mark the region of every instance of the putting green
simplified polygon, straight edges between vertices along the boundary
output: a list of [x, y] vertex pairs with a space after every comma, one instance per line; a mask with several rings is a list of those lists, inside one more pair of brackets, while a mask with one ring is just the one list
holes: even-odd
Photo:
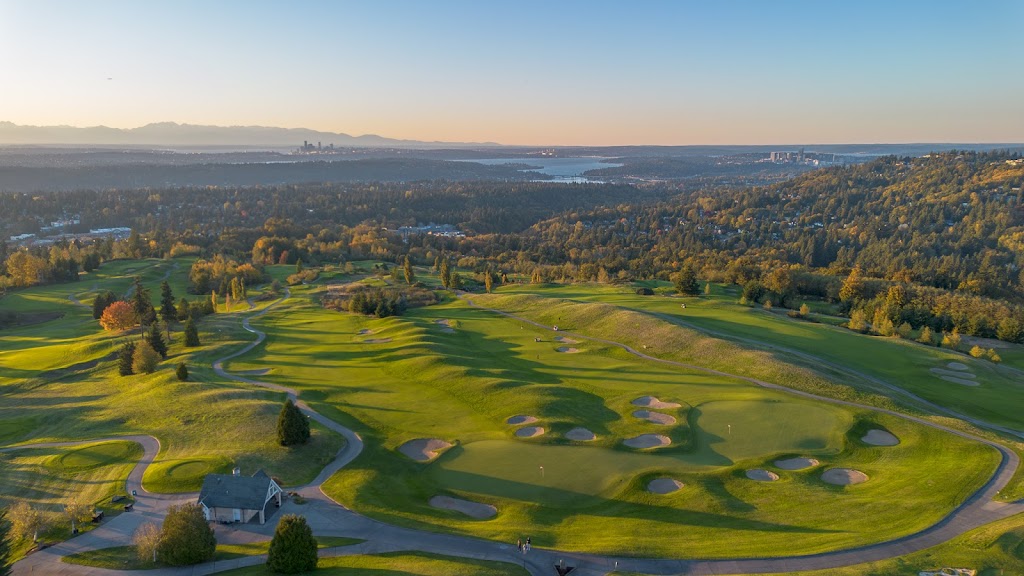
[[57, 458], [57, 465], [65, 471], [74, 472], [79, 472], [126, 461], [136, 452], [132, 443], [123, 442], [111, 442], [87, 446], [73, 450]]
[[204, 477], [211, 473], [229, 473], [232, 466], [232, 461], [224, 457], [209, 457], [211, 458], [175, 460], [156, 463], [148, 468], [143, 482], [147, 490], [158, 492], [184, 492], [197, 490], [201, 487]]

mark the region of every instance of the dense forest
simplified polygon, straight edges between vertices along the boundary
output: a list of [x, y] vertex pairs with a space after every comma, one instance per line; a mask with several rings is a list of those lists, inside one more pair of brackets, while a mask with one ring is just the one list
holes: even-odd
[[[197, 254], [212, 262], [220, 255], [258, 268], [246, 272], [254, 282], [265, 263], [332, 263], [369, 258], [398, 262], [408, 254], [416, 264], [433, 264], [442, 253], [460, 267], [482, 273], [486, 268], [538, 281], [620, 281], [655, 278], [669, 279], [688, 266], [702, 279], [743, 284], [747, 300], [797, 308], [806, 297], [838, 302], [840, 312], [894, 325], [1020, 340], [1024, 318], [1024, 162], [1017, 153], [955, 151], [918, 158], [884, 157], [866, 164], [820, 169], [780, 183], [754, 187], [723, 187], [707, 185], [625, 185], [425, 181], [413, 183], [327, 184], [241, 188], [200, 188], [0, 195], [0, 209], [13, 217], [8, 226], [25, 226], [69, 214], [80, 215], [82, 228], [130, 224], [136, 232], [129, 240], [84, 246], [67, 243], [26, 251], [0, 245], [7, 285], [70, 279], [71, 266], [108, 258]], [[397, 227], [428, 223], [451, 224], [466, 234], [463, 238], [396, 232]], [[203, 288], [218, 287], [229, 280], [213, 273]], [[24, 270], [27, 257], [35, 258], [36, 270]]]

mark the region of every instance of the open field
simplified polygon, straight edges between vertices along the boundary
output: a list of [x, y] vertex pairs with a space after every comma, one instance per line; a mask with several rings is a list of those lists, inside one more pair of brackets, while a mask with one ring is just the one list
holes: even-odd
[[[529, 531], [542, 546], [656, 556], [683, 554], [704, 556], [803, 553], [883, 540], [928, 526], [983, 483], [999, 458], [995, 452], [956, 437], [893, 418], [815, 403], [741, 382], [643, 362], [614, 347], [584, 342], [581, 354], [561, 354], [552, 334], [453, 301], [380, 320], [323, 310], [307, 298], [316, 288], [301, 287], [277, 311], [254, 322], [269, 335], [265, 343], [228, 366], [234, 372], [273, 366], [261, 379], [298, 388], [312, 407], [360, 432], [367, 444], [363, 454], [324, 485], [329, 494], [352, 508], [388, 522], [436, 530], [443, 529], [506, 541]], [[758, 483], [745, 478], [747, 468], [768, 467], [777, 456], [815, 455], [823, 466], [806, 472], [781, 472], [778, 483]], [[648, 394], [679, 402], [675, 425], [660, 426], [632, 416], [634, 399]], [[429, 506], [427, 500], [440, 493], [496, 506], [498, 516], [485, 522]], [[399, 445], [416, 438], [439, 438], [455, 445], [431, 464], [417, 464], [396, 451]], [[823, 468], [843, 465], [863, 470], [872, 480], [851, 489], [826, 485], [818, 478]], [[648, 455], [622, 446], [623, 439], [654, 432], [666, 434], [672, 443]], [[858, 440], [870, 423], [893, 431], [902, 440], [898, 447], [868, 447]], [[545, 434], [524, 441], [505, 420], [517, 414], [536, 416]], [[667, 474], [680, 479], [687, 487], [667, 497], [647, 493], [648, 481]], [[597, 439], [584, 445], [564, 439], [564, 433], [580, 425], [594, 432]]]

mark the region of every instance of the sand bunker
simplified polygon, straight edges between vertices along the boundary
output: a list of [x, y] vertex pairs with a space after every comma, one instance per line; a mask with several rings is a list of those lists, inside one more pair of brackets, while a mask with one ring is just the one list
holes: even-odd
[[572, 347], [558, 347], [555, 351], [562, 353], [571, 353], [569, 354], [579, 353], [580, 351], [579, 349]]
[[979, 383], [977, 381], [959, 377], [947, 376], [941, 376], [940, 379], [949, 382], [965, 386], [974, 387], [979, 386]]
[[962, 371], [968, 371], [969, 367], [963, 363], [957, 362], [949, 362], [946, 367], [951, 370]]
[[788, 459], [775, 461], [774, 465], [779, 468], [785, 470], [801, 470], [813, 467], [819, 465], [819, 461], [811, 458], [797, 457]]
[[868, 432], [861, 440], [867, 444], [878, 446], [894, 446], [899, 444], [899, 439], [892, 434], [886, 431], [878, 429], [873, 429]]
[[528, 424], [533, 423], [538, 421], [537, 417], [526, 415], [518, 415], [510, 417], [505, 422], [510, 425], [517, 425]]
[[684, 484], [672, 478], [658, 478], [648, 483], [647, 490], [650, 492], [656, 494], [667, 494], [675, 492], [684, 487]]
[[623, 444], [631, 448], [644, 449], [662, 447], [667, 446], [671, 444], [671, 440], [667, 437], [663, 435], [651, 434], [646, 434], [625, 440]]
[[651, 408], [662, 409], [678, 408], [682, 405], [672, 402], [663, 402], [656, 397], [650, 396], [643, 396], [632, 401], [633, 405]]
[[578, 344], [581, 342], [575, 339], [563, 336], [557, 336], [554, 340], [562, 343], [571, 344]]
[[941, 368], [931, 368], [930, 372], [938, 376], [947, 376], [966, 379], [973, 379], [977, 377], [969, 372], [954, 370], [949, 370]]
[[367, 339], [363, 340], [363, 343], [370, 344], [377, 344], [388, 343], [392, 342], [392, 338], [378, 338], [376, 339]]
[[862, 472], [852, 469], [836, 468], [825, 471], [821, 476], [821, 480], [829, 484], [847, 486], [862, 483], [868, 481], [868, 476]]
[[373, 331], [369, 329], [363, 329], [359, 330], [358, 335], [368, 335], [373, 333]]
[[435, 321], [435, 324], [441, 326], [441, 331], [447, 333], [454, 333], [455, 331], [452, 325], [452, 321], [448, 319], [440, 319]]
[[671, 425], [676, 423], [676, 419], [669, 415], [656, 412], [652, 412], [647, 410], [637, 410], [632, 413], [633, 418], [634, 417], [647, 420], [650, 422], [661, 425]]
[[497, 512], [495, 506], [444, 496], [434, 496], [429, 501], [430, 506], [437, 508], [456, 511], [476, 519], [488, 519], [494, 517]]
[[440, 439], [415, 439], [407, 442], [399, 447], [399, 451], [411, 459], [421, 462], [428, 462], [438, 457], [439, 454], [453, 445]]
[[515, 431], [515, 436], [522, 438], [527, 438], [536, 437], [544, 434], [546, 430], [542, 427], [538, 427], [528, 426], [519, 429]]
[[772, 472], [762, 469], [753, 469], [745, 471], [745, 475], [752, 480], [764, 482], [769, 482], [778, 480], [779, 476]]
[[595, 434], [586, 428], [576, 427], [566, 433], [565, 438], [575, 441], [592, 441], [596, 439]]

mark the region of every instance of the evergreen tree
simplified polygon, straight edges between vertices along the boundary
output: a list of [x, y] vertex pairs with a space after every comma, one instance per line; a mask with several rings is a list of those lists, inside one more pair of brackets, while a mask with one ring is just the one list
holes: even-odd
[[160, 331], [158, 323], [154, 323], [150, 327], [149, 331], [146, 336], [146, 341], [152, 348], [156, 352], [163, 358], [166, 359], [168, 352], [168, 347]]
[[176, 376], [179, 381], [187, 381], [189, 376], [189, 372], [185, 363], [180, 363], [176, 370]]
[[190, 316], [186, 323], [184, 331], [184, 345], [187, 347], [196, 347], [201, 345], [196, 325], [192, 317]]
[[216, 538], [199, 505], [193, 502], [180, 505], [170, 505], [162, 526], [158, 552], [159, 558], [164, 562], [173, 566], [192, 565], [212, 560], [216, 547]]
[[289, 446], [306, 443], [310, 436], [310, 427], [308, 419], [292, 401], [288, 399], [281, 409], [278, 420], [277, 432], [279, 443], [283, 446]]
[[461, 290], [463, 287], [463, 282], [460, 274], [456, 272], [452, 272], [450, 275], [449, 286], [452, 290]]
[[272, 540], [269, 547], [267, 565], [273, 572], [285, 574], [293, 574], [312, 571], [316, 569], [318, 562], [318, 544], [304, 517], [297, 515], [290, 514], [282, 517], [277, 526]]
[[94, 319], [100, 319], [104, 310], [112, 303], [118, 300], [117, 296], [112, 292], [108, 290], [97, 295], [94, 300], [92, 310]]
[[125, 342], [122, 346], [118, 353], [118, 371], [121, 376], [133, 375], [133, 360], [136, 344], [133, 342]]
[[412, 265], [410, 259], [407, 254], [404, 259], [403, 266], [403, 270], [405, 278], [407, 284], [412, 285], [415, 280], [415, 276]]
[[160, 315], [169, 328], [171, 323], [177, 319], [178, 313], [174, 301], [174, 296], [169, 284], [166, 280], [161, 283], [161, 306]]
[[440, 263], [439, 274], [440, 280], [444, 288], [449, 288], [451, 283], [451, 270], [450, 265], [447, 258], [443, 258]]
[[132, 307], [142, 326], [148, 326], [154, 322], [156, 318], [156, 314], [151, 301], [149, 289], [145, 288], [141, 283], [140, 277], [136, 276], [134, 282], [134, 289], [131, 300]]
[[178, 304], [177, 309], [177, 317], [178, 321], [184, 321], [191, 317], [191, 307], [188, 301], [185, 297], [182, 297]]
[[303, 263], [301, 259], [296, 259], [295, 273], [298, 274], [302, 273], [303, 269]]

